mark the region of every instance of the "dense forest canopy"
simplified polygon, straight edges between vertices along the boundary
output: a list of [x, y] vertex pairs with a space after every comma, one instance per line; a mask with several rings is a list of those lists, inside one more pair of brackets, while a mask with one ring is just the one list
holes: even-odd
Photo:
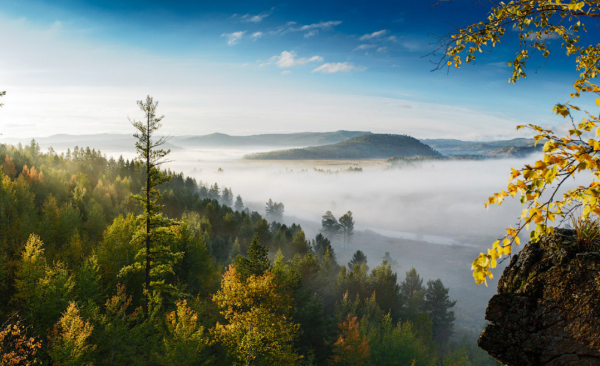
[[[367, 257], [359, 250], [348, 265], [337, 263], [332, 240], [350, 241], [354, 224], [351, 211], [343, 216], [311, 241], [299, 225], [282, 225], [283, 204], [269, 201], [266, 206], [271, 222], [245, 208], [241, 197], [215, 183], [210, 185], [155, 166], [153, 173], [144, 159], [131, 160], [108, 158], [95, 149], [76, 147], [58, 155], [53, 149], [43, 153], [34, 140], [27, 146], [0, 145], [0, 321], [0, 351], [8, 364], [15, 365], [31, 360], [57, 365], [120, 365], [124, 364], [157, 365], [303, 364], [308, 365], [481, 365], [494, 362], [467, 340], [453, 340], [454, 303], [440, 280], [424, 282], [413, 268], [401, 283], [387, 260], [367, 266]], [[149, 178], [157, 183], [151, 200], [143, 200]], [[150, 251], [146, 243], [148, 219], [161, 234], [151, 234]], [[150, 254], [150, 287], [146, 275], [147, 254]], [[140, 141], [160, 141], [141, 135]]]

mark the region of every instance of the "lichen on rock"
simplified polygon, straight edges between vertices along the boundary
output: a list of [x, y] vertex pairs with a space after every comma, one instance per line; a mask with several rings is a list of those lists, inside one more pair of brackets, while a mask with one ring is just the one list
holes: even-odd
[[490, 322], [482, 333], [478, 342], [479, 346], [502, 363], [509, 366], [536, 365], [558, 366], [567, 365], [600, 365], [600, 252], [579, 253], [573, 249], [575, 231], [557, 228], [554, 234], [535, 243], [527, 243], [522, 251], [512, 257], [498, 284], [498, 294], [491, 298], [486, 311], [486, 319]]

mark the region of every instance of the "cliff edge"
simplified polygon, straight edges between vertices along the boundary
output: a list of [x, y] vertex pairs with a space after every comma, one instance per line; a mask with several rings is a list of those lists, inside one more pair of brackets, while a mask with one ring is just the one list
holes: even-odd
[[489, 302], [485, 317], [490, 322], [481, 334], [478, 345], [502, 363], [510, 366], [533, 365], [561, 366], [566, 365], [600, 365], [600, 253], [596, 252], [581, 253], [577, 248], [575, 231], [558, 228], [554, 234], [536, 243], [528, 243], [519, 254], [514, 255], [499, 281], [497, 294]]

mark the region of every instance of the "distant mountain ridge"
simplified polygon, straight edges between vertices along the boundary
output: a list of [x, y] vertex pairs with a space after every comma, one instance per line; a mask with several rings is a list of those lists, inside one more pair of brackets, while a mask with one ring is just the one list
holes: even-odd
[[296, 149], [280, 150], [271, 152], [250, 154], [245, 156], [244, 159], [267, 160], [309, 160], [382, 159], [393, 157], [405, 157], [424, 156], [441, 157], [442, 155], [429, 146], [412, 137], [404, 135], [380, 134], [369, 134], [355, 137], [333, 144]]
[[[342, 130], [331, 132], [307, 132], [280, 134], [261, 134], [245, 136], [237, 136], [220, 133], [196, 136], [191, 135], [170, 137], [165, 147], [174, 150], [185, 148], [228, 148], [251, 147], [300, 147], [325, 145], [342, 141], [358, 136], [372, 134], [368, 131], [349, 131]], [[131, 134], [114, 134], [105, 133], [101, 134], [76, 135], [60, 134], [35, 139], [42, 147], [46, 148], [51, 146], [60, 149], [77, 146], [88, 146], [103, 150], [112, 151], [133, 148], [135, 140]], [[30, 142], [32, 138], [5, 138], [4, 141], [15, 144], [19, 142], [25, 144]]]
[[466, 141], [451, 139], [422, 139], [420, 141], [432, 147], [447, 156], [458, 155], [485, 155], [496, 156], [506, 154], [507, 157], [520, 156], [536, 152], [541, 150], [543, 143], [538, 143], [538, 146], [534, 146], [536, 140], [525, 138], [517, 138], [509, 140], [500, 140], [483, 142], [479, 141]]
[[262, 134], [246, 136], [235, 136], [219, 133], [200, 136], [195, 136], [183, 139], [178, 139], [177, 143], [184, 147], [229, 147], [252, 146], [280, 146], [285, 147], [326, 145], [342, 141], [358, 136], [372, 134], [370, 131], [349, 131], [341, 130], [332, 132], [310, 132], [279, 134]]

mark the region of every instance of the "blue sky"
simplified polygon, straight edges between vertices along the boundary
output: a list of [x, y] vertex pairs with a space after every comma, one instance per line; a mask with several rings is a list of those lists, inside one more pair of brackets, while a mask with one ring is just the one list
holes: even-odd
[[445, 35], [453, 25], [464, 25], [483, 19], [488, 9], [465, 2], [447, 2], [433, 9], [427, 1], [306, 1], [284, 2], [254, 1], [96, 1], [58, 0], [50, 1], [0, 0], [0, 89], [6, 89], [5, 106], [0, 112], [0, 127], [5, 136], [26, 136], [70, 133], [128, 132], [126, 116], [137, 117], [135, 101], [150, 93], [162, 102], [166, 133], [178, 135], [213, 133], [246, 134], [268, 132], [321, 131], [346, 129], [408, 134], [423, 138], [489, 139], [515, 137], [514, 125], [530, 122], [555, 126], [562, 122], [550, 113], [553, 103], [567, 101], [573, 76], [573, 60], [556, 54], [543, 68], [515, 86], [507, 83], [510, 72], [505, 63], [512, 57], [511, 39], [490, 55], [483, 55], [478, 64], [458, 70], [431, 72], [437, 57], [427, 55], [436, 48], [434, 35]]

